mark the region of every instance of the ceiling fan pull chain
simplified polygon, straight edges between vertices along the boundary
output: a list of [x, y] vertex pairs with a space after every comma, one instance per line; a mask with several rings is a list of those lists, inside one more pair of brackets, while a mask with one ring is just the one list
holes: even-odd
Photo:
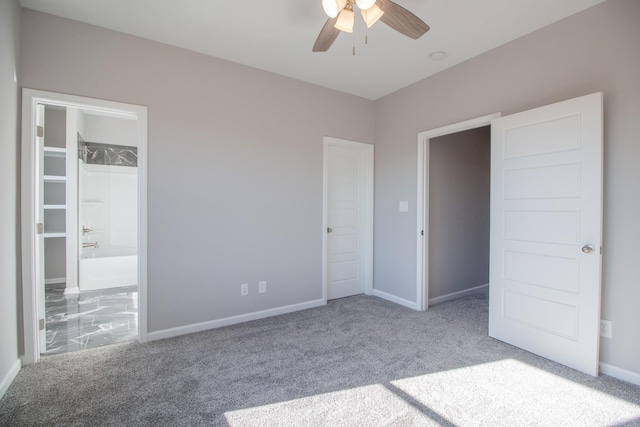
[[353, 31], [353, 48], [352, 55], [355, 56], [356, 49], [355, 46], [356, 37], [355, 36], [355, 31]]

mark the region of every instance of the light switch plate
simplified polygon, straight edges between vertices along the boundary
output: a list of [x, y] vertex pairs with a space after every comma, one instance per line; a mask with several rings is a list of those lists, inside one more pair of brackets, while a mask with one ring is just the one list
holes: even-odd
[[399, 204], [399, 212], [408, 212], [408, 201], [400, 201]]

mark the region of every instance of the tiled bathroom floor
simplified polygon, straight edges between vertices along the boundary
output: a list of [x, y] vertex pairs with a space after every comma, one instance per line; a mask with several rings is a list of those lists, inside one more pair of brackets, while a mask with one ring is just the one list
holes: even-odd
[[45, 293], [46, 333], [46, 355], [62, 353], [101, 346], [119, 342], [136, 340], [138, 333], [138, 299], [137, 286], [132, 286], [82, 292], [78, 295], [64, 296], [64, 284], [59, 285], [47, 285]]

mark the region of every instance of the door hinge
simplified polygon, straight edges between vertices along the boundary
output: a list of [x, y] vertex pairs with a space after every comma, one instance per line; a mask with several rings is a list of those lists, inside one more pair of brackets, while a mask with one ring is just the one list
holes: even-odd
[[600, 254], [603, 254], [603, 246], [600, 246]]
[[36, 223], [36, 234], [41, 235], [39, 234], [44, 234], [44, 224], [42, 223]]
[[421, 236], [424, 236], [424, 230], [421, 230]]
[[37, 137], [41, 137], [40, 138], [44, 137], [44, 128], [42, 126], [38, 126], [37, 125], [36, 130]]
[[44, 330], [45, 328], [45, 320], [43, 319], [39, 319], [39, 330]]

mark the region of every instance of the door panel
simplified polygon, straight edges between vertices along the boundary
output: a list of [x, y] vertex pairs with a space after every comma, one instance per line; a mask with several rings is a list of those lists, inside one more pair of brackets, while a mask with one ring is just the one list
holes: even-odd
[[[602, 94], [598, 93], [497, 119], [492, 121], [491, 222], [491, 253], [489, 334], [493, 337], [592, 375], [598, 374], [602, 223]], [[588, 253], [581, 251], [586, 244], [597, 249]]]
[[368, 176], [366, 172], [369, 152], [373, 148], [366, 144], [344, 141], [338, 141], [326, 144], [327, 156], [327, 259], [327, 298], [332, 299], [365, 293], [367, 280], [367, 257], [370, 250], [370, 240], [367, 236], [367, 184]]

